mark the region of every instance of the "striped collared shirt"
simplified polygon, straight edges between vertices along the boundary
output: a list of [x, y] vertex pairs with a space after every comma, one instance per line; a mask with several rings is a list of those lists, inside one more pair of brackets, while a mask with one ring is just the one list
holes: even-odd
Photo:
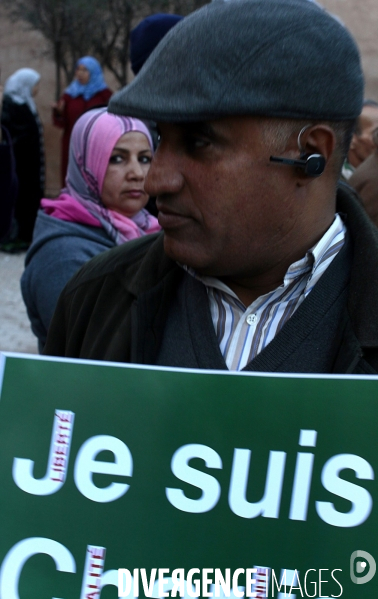
[[192, 269], [185, 267], [187, 271], [205, 284], [207, 290], [212, 318], [219, 345], [227, 366], [231, 370], [241, 370], [270, 343], [308, 295], [343, 246], [345, 240], [346, 228], [340, 217], [337, 213], [333, 223], [316, 245], [307, 252], [304, 258], [292, 264], [287, 271], [282, 285], [276, 289], [256, 299], [247, 309], [235, 293], [219, 279], [196, 275]]

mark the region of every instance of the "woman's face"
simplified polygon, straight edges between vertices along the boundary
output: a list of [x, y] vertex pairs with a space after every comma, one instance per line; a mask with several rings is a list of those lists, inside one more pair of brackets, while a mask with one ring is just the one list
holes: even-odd
[[33, 87], [31, 91], [31, 95], [34, 97], [38, 94], [39, 90], [39, 80]]
[[81, 85], [85, 85], [89, 82], [90, 78], [90, 73], [88, 69], [83, 65], [79, 64], [76, 69], [75, 72], [75, 77], [77, 80]]
[[104, 206], [128, 217], [132, 217], [147, 204], [149, 197], [144, 190], [144, 181], [149, 169], [152, 158], [152, 152], [146, 136], [139, 132], [128, 132], [119, 138], [113, 149], [105, 176], [101, 196]]

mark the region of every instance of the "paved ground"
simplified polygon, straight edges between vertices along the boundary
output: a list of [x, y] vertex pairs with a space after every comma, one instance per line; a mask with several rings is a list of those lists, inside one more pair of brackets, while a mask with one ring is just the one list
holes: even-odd
[[21, 295], [19, 282], [23, 269], [25, 253], [17, 254], [8, 254], [0, 252], [0, 279], [1, 283], [0, 304], [0, 351], [9, 351], [38, 354], [36, 337], [32, 333], [24, 304]]

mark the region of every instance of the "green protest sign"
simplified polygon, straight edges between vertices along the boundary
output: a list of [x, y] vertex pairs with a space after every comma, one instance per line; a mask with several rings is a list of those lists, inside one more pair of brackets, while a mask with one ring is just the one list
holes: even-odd
[[121, 596], [170, 596], [171, 591], [186, 597], [228, 596], [228, 585], [233, 596], [373, 598], [378, 594], [378, 575], [374, 576], [378, 533], [375, 472], [377, 468], [378, 377], [291, 376], [190, 371], [10, 355], [3, 355], [0, 407], [0, 599], [115, 599], [118, 595], [118, 577], [120, 568]]

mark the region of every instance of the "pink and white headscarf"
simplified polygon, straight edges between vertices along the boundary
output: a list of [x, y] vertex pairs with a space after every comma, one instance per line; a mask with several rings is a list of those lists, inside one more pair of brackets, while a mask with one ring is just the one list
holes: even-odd
[[71, 137], [68, 168], [65, 187], [57, 200], [42, 200], [41, 205], [45, 213], [60, 219], [96, 226], [102, 226], [118, 246], [128, 240], [159, 231], [160, 227], [156, 218], [143, 209], [130, 218], [105, 207], [100, 199], [105, 176], [113, 149], [120, 137], [129, 132], [134, 131], [144, 133], [153, 152], [153, 146], [151, 136], [145, 124], [140, 120], [108, 113], [106, 108], [101, 108], [88, 111], [78, 119], [73, 129]]

